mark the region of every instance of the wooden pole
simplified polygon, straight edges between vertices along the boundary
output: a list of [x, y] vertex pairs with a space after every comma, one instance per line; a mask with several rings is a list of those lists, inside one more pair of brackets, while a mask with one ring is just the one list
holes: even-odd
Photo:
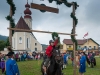
[[[73, 45], [74, 57], [74, 64], [73, 75], [76, 75], [76, 60], [75, 47], [75, 41]], [[75, 34], [75, 26], [76, 28], [75, 24], [75, 20], [73, 18], [73, 34]], [[75, 14], [75, 5], [73, 3], [73, 9], [72, 7], [73, 11], [74, 16]], [[75, 36], [74, 37], [75, 39]]]
[[[23, 29], [11, 28], [6, 28], [10, 30], [18, 31], [31, 32], [36, 32], [43, 33], [47, 33], [52, 34], [53, 32], [46, 31], [36, 30], [31, 30]], [[77, 36], [77, 34], [71, 34], [67, 33], [55, 32], [62, 35], [70, 35]]]
[[35, 3], [31, 3], [31, 8], [41, 10], [43, 10], [54, 13], [59, 13], [59, 9], [57, 8], [55, 8], [47, 6], [40, 5]]
[[[12, 30], [9, 30], [9, 39], [10, 45], [12, 48]], [[12, 17], [12, 7], [10, 5], [10, 17]], [[9, 26], [11, 29], [11, 23], [9, 21]]]

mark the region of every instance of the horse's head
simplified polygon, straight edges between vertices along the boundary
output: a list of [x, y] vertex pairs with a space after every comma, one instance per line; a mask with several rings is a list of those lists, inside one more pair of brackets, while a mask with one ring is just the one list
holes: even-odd
[[53, 58], [55, 59], [56, 63], [60, 64], [61, 62], [61, 56], [60, 52], [59, 47], [55, 47], [53, 50]]

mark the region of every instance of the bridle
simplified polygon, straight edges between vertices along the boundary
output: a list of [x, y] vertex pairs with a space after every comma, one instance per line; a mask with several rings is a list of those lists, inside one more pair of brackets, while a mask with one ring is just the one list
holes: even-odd
[[55, 60], [57, 64], [62, 64], [61, 60], [62, 62], [61, 58], [62, 60], [62, 58], [60, 54], [60, 51], [57, 49], [56, 48], [54, 52], [53, 50], [53, 55]]

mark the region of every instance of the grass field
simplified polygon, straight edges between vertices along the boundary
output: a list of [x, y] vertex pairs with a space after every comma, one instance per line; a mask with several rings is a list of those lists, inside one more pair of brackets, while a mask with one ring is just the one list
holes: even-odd
[[[20, 71], [20, 75], [41, 75], [40, 66], [42, 61], [41, 60], [35, 61], [37, 60], [31, 60], [33, 61], [28, 61], [18, 62], [19, 69]], [[100, 58], [96, 58], [97, 62], [97, 66], [93, 68], [88, 68], [87, 66], [85, 75], [100, 75]], [[73, 75], [73, 68], [71, 64], [71, 61], [69, 61], [69, 63], [66, 69], [63, 70], [64, 75]], [[77, 71], [77, 75], [79, 75], [78, 72], [78, 68]]]

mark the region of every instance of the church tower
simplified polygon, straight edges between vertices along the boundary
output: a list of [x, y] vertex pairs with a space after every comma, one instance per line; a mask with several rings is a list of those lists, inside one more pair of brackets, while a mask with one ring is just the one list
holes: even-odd
[[24, 15], [25, 13], [24, 19], [26, 23], [29, 27], [31, 30], [32, 28], [32, 19], [31, 15], [32, 13], [29, 8], [30, 8], [30, 5], [28, 4], [28, 0], [27, 0], [27, 4], [25, 6], [26, 10], [25, 8]]

